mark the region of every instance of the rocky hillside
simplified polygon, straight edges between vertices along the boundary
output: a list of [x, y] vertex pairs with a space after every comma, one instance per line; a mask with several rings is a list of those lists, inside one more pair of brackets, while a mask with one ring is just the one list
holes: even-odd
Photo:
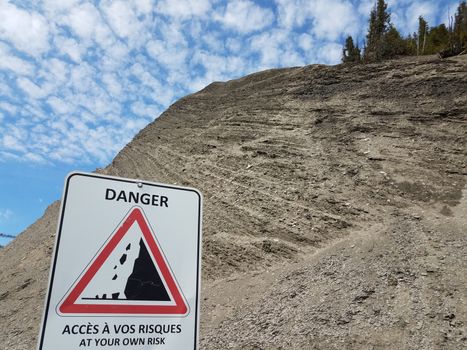
[[[201, 349], [465, 349], [467, 345], [467, 55], [445, 60], [432, 57], [403, 59], [376, 64], [352, 66], [312, 66], [266, 71], [224, 83], [213, 83], [201, 91], [180, 100], [134, 138], [101, 173], [197, 187], [204, 193], [203, 285], [201, 327]], [[0, 349], [34, 349], [41, 316], [59, 204], [54, 202], [40, 219], [0, 252], [0, 292]]]

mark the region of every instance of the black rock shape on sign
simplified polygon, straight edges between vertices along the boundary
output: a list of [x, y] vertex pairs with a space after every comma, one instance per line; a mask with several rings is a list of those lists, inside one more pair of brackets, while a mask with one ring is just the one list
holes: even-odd
[[139, 255], [135, 262], [132, 274], [129, 277], [124, 291], [127, 300], [143, 300], [166, 301], [170, 301], [170, 298], [155, 266], [142, 239], [139, 241], [140, 248]]

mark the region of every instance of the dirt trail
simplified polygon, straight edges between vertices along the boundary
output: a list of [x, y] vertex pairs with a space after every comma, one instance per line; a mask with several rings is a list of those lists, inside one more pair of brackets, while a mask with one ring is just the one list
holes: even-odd
[[[369, 65], [331, 67], [318, 65], [261, 72], [233, 81], [211, 84], [203, 90], [180, 100], [134, 138], [102, 173], [198, 187], [204, 194], [203, 286], [201, 340], [201, 349], [464, 349], [467, 345], [467, 244], [466, 240], [467, 210], [467, 55], [446, 60], [429, 57], [404, 59]], [[0, 252], [0, 316], [3, 327], [0, 337], [0, 349], [33, 349], [39, 325], [58, 210], [55, 202], [41, 219]]]

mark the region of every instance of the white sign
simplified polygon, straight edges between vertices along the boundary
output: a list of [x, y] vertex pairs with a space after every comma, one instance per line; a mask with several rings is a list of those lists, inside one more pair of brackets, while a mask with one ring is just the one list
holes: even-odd
[[71, 173], [66, 180], [45, 308], [38, 346], [38, 350], [111, 349], [166, 349], [189, 350], [198, 348], [199, 311], [201, 226], [202, 204], [201, 194], [195, 189], [143, 182], [134, 180], [84, 173]]

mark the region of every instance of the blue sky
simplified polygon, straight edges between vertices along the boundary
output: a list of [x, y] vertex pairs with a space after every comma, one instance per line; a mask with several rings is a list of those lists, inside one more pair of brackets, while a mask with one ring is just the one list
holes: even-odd
[[[305, 65], [315, 63], [335, 64], [340, 61], [342, 43], [348, 33], [362, 40], [365, 36], [368, 14], [374, 1], [326, 0], [245, 0], [231, 1], [209, 0], [186, 0], [82, 1], [74, 0], [12, 1], [0, 0], [0, 233], [17, 234], [41, 216], [46, 206], [61, 196], [64, 176], [72, 170], [90, 171], [108, 164], [117, 153], [139, 130], [159, 116], [168, 106], [182, 96], [197, 91], [213, 81], [223, 81], [268, 68]], [[394, 0], [389, 2], [393, 22], [402, 33], [416, 31], [417, 16], [423, 14], [431, 25], [447, 21], [449, 8], [452, 14], [459, 1], [426, 1]], [[0, 245], [7, 241], [0, 238]]]

